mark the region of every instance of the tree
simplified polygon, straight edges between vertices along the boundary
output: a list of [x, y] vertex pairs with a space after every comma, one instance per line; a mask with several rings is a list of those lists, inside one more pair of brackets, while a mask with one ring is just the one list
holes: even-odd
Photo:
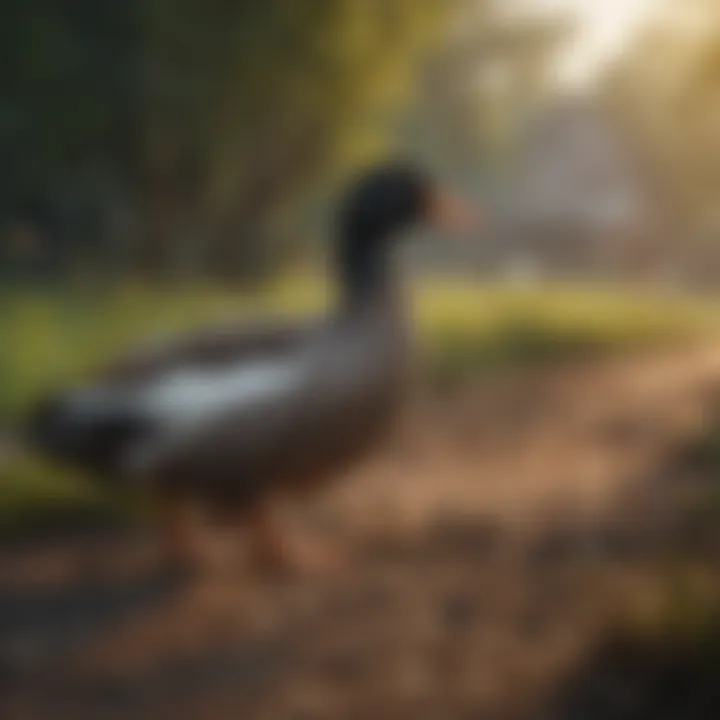
[[[436, 0], [327, 0], [243, 2], [186, 0], [135, 0], [107, 5], [86, 0], [9, 0], [3, 4], [0, 32], [0, 143], [10, 197], [19, 202], [34, 197], [82, 212], [90, 193], [104, 195], [90, 203], [125, 209], [140, 230], [132, 261], [153, 275], [200, 267], [218, 275], [236, 276], [257, 271], [275, 216], [333, 173], [373, 154], [389, 125], [387, 114], [405, 98], [414, 68], [451, 4]], [[83, 233], [97, 239], [97, 231]]]
[[673, 201], [673, 208], [685, 239], [689, 236], [695, 241], [684, 246], [697, 248], [701, 237], [716, 238], [720, 231], [720, 218], [716, 210], [720, 181], [720, 137], [717, 131], [720, 121], [720, 11], [712, 0], [690, 0], [681, 2], [668, 2], [632, 50], [620, 61], [606, 80], [604, 95], [634, 139], [636, 146], [648, 159]]
[[507, 162], [533, 113], [551, 92], [550, 71], [555, 53], [568, 29], [567, 24], [552, 17], [543, 22], [536, 18], [524, 20], [507, 18], [498, 12], [501, 3], [486, 0], [461, 3], [456, 22], [444, 38], [440, 49], [427, 65], [419, 100], [411, 117], [414, 146], [431, 155], [434, 163], [446, 167], [447, 171], [464, 176], [471, 185], [489, 175], [495, 175]]

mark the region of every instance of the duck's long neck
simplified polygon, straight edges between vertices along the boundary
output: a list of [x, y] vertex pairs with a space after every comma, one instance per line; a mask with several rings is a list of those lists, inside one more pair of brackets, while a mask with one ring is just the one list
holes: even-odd
[[392, 312], [397, 308], [399, 297], [399, 290], [390, 251], [390, 244], [385, 237], [376, 233], [365, 232], [360, 228], [354, 228], [344, 234], [338, 258], [338, 278], [341, 294], [341, 313], [348, 315], [363, 314], [372, 310]]

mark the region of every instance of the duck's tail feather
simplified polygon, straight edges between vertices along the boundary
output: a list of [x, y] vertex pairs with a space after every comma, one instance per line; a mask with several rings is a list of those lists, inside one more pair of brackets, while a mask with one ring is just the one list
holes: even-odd
[[149, 420], [135, 407], [121, 398], [108, 394], [85, 391], [47, 398], [41, 402], [31, 414], [25, 426], [24, 440], [27, 447], [52, 459], [85, 465], [92, 468], [110, 469], [113, 463], [129, 442], [135, 441], [149, 431]]

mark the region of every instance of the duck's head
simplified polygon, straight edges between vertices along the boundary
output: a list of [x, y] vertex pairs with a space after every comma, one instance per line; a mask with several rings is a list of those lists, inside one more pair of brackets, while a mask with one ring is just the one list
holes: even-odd
[[432, 226], [445, 230], [468, 232], [475, 228], [476, 220], [473, 212], [440, 188], [427, 172], [410, 164], [398, 162], [376, 167], [360, 176], [348, 190], [338, 218], [339, 249], [338, 260], [340, 279], [347, 294], [354, 296], [374, 290], [387, 280], [389, 252], [399, 239], [414, 226]]

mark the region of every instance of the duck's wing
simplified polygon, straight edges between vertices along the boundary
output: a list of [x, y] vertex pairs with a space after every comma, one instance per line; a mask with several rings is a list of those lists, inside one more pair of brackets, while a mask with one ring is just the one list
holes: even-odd
[[233, 458], [247, 460], [269, 436], [282, 436], [288, 421], [294, 429], [302, 426], [302, 415], [312, 407], [313, 365], [312, 356], [301, 351], [272, 357], [245, 359], [223, 366], [222, 370], [201, 367], [158, 374], [138, 392], [135, 404], [137, 411], [155, 428], [155, 432], [144, 441], [128, 446], [124, 462], [126, 472], [154, 475], [170, 467], [179, 468], [181, 476], [190, 466], [210, 472], [216, 459], [231, 447]]
[[269, 360], [294, 354], [322, 328], [322, 322], [314, 320], [302, 322], [277, 322], [269, 324], [240, 326], [236, 324], [208, 329], [176, 339], [141, 347], [99, 371], [94, 380], [101, 383], [145, 382], [161, 375], [185, 368], [192, 367], [209, 369], [240, 361]]
[[110, 469], [121, 474], [131, 466], [145, 463], [145, 456], [164, 456], [228, 415], [248, 417], [250, 423], [269, 407], [286, 407], [307, 383], [308, 371], [312, 366], [306, 348], [312, 345], [314, 326], [294, 326], [279, 334], [266, 326], [252, 333], [215, 335], [205, 334], [131, 359], [105, 374], [103, 382], [88, 383], [65, 393], [40, 410], [32, 423], [34, 436], [50, 439], [42, 442], [51, 454], [94, 467], [98, 457]]
[[145, 399], [147, 410], [161, 419], [162, 430], [147, 442], [132, 446], [125, 458], [125, 469], [131, 473], [157, 479], [164, 484], [211, 492], [227, 490], [240, 495], [262, 491], [279, 478], [321, 474], [324, 465], [331, 466], [379, 432], [393, 388], [382, 358], [369, 362], [376, 354], [358, 340], [349, 344], [337, 341], [314, 346], [309, 352], [265, 362], [244, 363], [222, 375], [200, 373], [177, 376], [175, 381], [158, 385]]
[[191, 335], [163, 345], [142, 349], [99, 372], [86, 383], [42, 404], [29, 423], [33, 434], [50, 455], [95, 467], [101, 466], [120, 471], [126, 455], [133, 456], [138, 445], [154, 450], [159, 441], [163, 447], [191, 438], [204, 427], [235, 408], [254, 419], [258, 409], [293, 395], [305, 376], [305, 348], [313, 345], [313, 339], [324, 332], [325, 324], [320, 322], [218, 328]]

